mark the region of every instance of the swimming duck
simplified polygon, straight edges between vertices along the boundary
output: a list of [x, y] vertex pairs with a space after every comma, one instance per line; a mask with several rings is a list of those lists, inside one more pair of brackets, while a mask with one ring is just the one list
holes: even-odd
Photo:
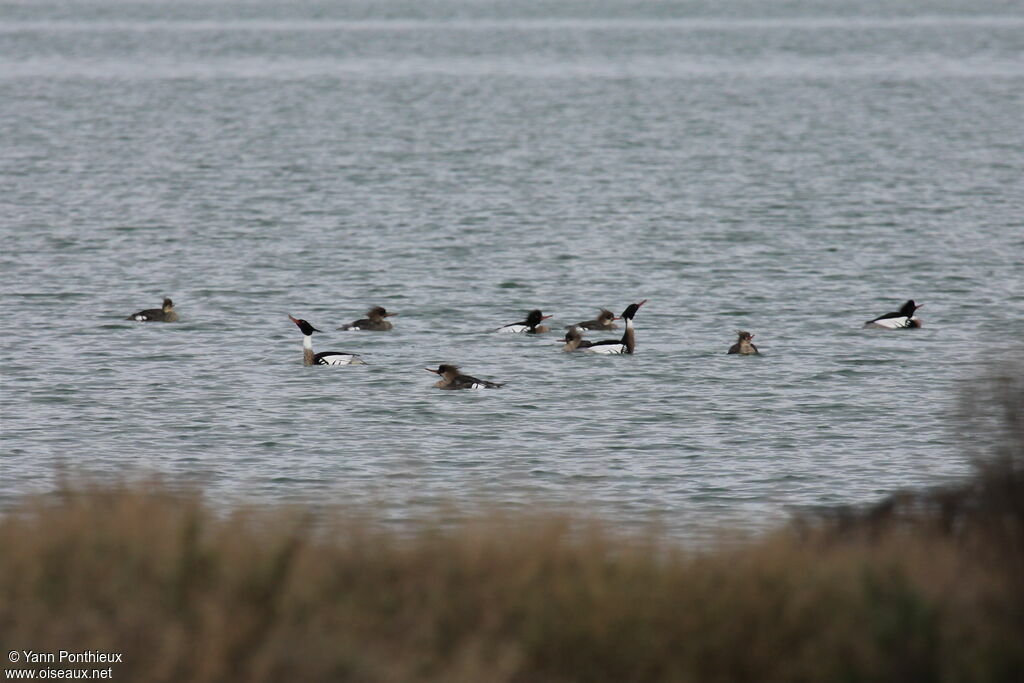
[[451, 390], [470, 389], [499, 388], [505, 385], [503, 384], [479, 379], [459, 373], [459, 366], [448, 364], [440, 364], [436, 370], [429, 368], [424, 369], [440, 376], [442, 378], [433, 385], [440, 389]]
[[646, 299], [638, 303], [630, 304], [620, 317], [625, 320], [626, 329], [621, 339], [617, 340], [607, 340], [594, 342], [582, 350], [588, 352], [602, 354], [633, 354], [635, 349], [635, 335], [633, 325], [633, 318], [638, 310], [648, 300]]
[[924, 305], [918, 305], [912, 300], [908, 300], [900, 309], [899, 311], [887, 313], [865, 323], [864, 327], [873, 327], [891, 329], [918, 328], [923, 326], [922, 320], [914, 317], [915, 310]]
[[387, 331], [393, 328], [392, 323], [385, 319], [398, 314], [387, 312], [385, 308], [381, 306], [377, 306], [367, 310], [367, 318], [355, 321], [337, 329], [353, 331], [357, 330], [374, 331]]
[[746, 331], [738, 331], [738, 341], [728, 349], [728, 354], [753, 355], [759, 355], [758, 349], [751, 341], [753, 335]]
[[126, 320], [141, 321], [154, 321], [171, 322], [178, 321], [178, 315], [174, 309], [172, 300], [166, 297], [163, 301], [162, 308], [158, 309], [148, 309], [140, 311], [129, 316]]
[[577, 326], [570, 326], [567, 331], [564, 340], [565, 343], [561, 350], [565, 352], [571, 352], [584, 349], [591, 346], [594, 343], [583, 339], [581, 329]]
[[613, 322], [619, 318], [613, 314], [610, 310], [602, 308], [595, 319], [576, 323], [575, 326], [586, 330], [611, 330], [618, 329], [618, 325]]
[[355, 365], [366, 364], [358, 354], [331, 351], [314, 354], [312, 346], [312, 334], [320, 331], [304, 319], [296, 319], [289, 314], [289, 319], [298, 326], [303, 335], [303, 362], [305, 366], [318, 365]]
[[543, 315], [540, 309], [534, 309], [528, 313], [526, 320], [521, 322], [505, 325], [495, 330], [502, 333], [537, 334], [548, 332], [550, 328], [540, 324], [542, 320], [548, 319], [552, 317]]

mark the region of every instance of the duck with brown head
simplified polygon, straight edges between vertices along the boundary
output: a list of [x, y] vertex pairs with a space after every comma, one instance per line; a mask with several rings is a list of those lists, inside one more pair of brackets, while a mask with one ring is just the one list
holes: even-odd
[[451, 364], [440, 364], [437, 369], [424, 368], [429, 372], [439, 375], [441, 379], [433, 385], [437, 388], [448, 390], [499, 388], [505, 384], [478, 379], [459, 372], [459, 367]]
[[361, 365], [366, 364], [358, 354], [334, 351], [314, 353], [312, 346], [312, 334], [320, 331], [304, 319], [297, 319], [288, 314], [289, 319], [298, 326], [303, 335], [303, 364], [307, 366], [316, 365]]
[[738, 339], [736, 343], [730, 347], [727, 354], [754, 355], [760, 355], [757, 347], [753, 344], [751, 340], [753, 336], [750, 332], [744, 331], [737, 331]]
[[178, 315], [174, 309], [173, 301], [169, 298], [164, 298], [161, 309], [146, 309], [133, 314], [125, 319], [142, 322], [153, 321], [171, 322], [178, 321]]
[[341, 330], [354, 331], [358, 330], [369, 331], [388, 331], [393, 329], [393, 324], [385, 319], [398, 314], [387, 312], [385, 308], [381, 306], [375, 306], [367, 311], [367, 318], [358, 320], [339, 328]]
[[582, 350], [587, 352], [601, 354], [633, 354], [635, 349], [635, 334], [633, 324], [633, 318], [641, 306], [646, 303], [647, 298], [637, 303], [630, 304], [623, 312], [621, 317], [625, 322], [626, 329], [621, 339], [617, 340], [606, 340], [595, 342]]
[[578, 326], [570, 326], [567, 331], [563, 341], [565, 342], [562, 351], [567, 352], [573, 352], [579, 350], [583, 350], [589, 347], [594, 343], [583, 339], [582, 332]]
[[576, 323], [575, 326], [586, 330], [613, 330], [618, 328], [614, 321], [620, 319], [609, 310], [602, 308], [595, 319]]
[[553, 317], [549, 315], [545, 316], [539, 309], [534, 309], [528, 313], [525, 321], [505, 325], [495, 330], [502, 333], [529, 334], [539, 334], [548, 332], [551, 328], [540, 324], [542, 321]]

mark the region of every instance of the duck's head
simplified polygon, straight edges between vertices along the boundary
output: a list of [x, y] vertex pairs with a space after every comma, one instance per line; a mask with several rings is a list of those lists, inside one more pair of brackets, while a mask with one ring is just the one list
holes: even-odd
[[739, 341], [750, 341], [754, 335], [749, 332], [741, 330], [737, 331]]
[[607, 324], [617, 319], [619, 319], [610, 310], [602, 308], [597, 318], [598, 322], [603, 324]]
[[545, 316], [540, 309], [534, 309], [527, 314], [526, 323], [531, 326], [535, 326], [544, 320], [553, 317], [550, 315]]
[[917, 308], [923, 307], [923, 304], [919, 305], [915, 304], [914, 300], [909, 300], [900, 308], [900, 313], [908, 318], [913, 316]]
[[431, 368], [425, 368], [425, 370], [446, 378], [458, 375], [459, 367], [451, 364], [440, 364], [436, 370]]
[[392, 316], [397, 314], [387, 312], [385, 308], [381, 306], [377, 306], [370, 309], [367, 313], [368, 318], [373, 319], [381, 319]]
[[317, 328], [313, 327], [309, 322], [303, 319], [296, 319], [289, 314], [288, 316], [291, 321], [296, 324], [304, 335], [309, 336], [314, 332], [321, 332]]
[[171, 298], [164, 298], [162, 305], [163, 312], [170, 312], [173, 308], [173, 303]]
[[632, 320], [636, 313], [642, 305], [646, 303], [648, 299], [645, 299], [637, 303], [630, 304], [623, 312], [621, 316], [621, 319]]

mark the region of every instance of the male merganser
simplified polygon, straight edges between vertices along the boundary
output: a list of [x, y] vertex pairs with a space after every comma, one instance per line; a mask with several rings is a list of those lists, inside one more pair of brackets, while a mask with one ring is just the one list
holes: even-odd
[[384, 307], [380, 306], [376, 306], [367, 311], [367, 319], [358, 320], [337, 329], [344, 330], [387, 331], [393, 328], [392, 323], [384, 318], [396, 315], [395, 313], [388, 313]]
[[898, 312], [890, 312], [885, 314], [865, 323], [864, 327], [876, 327], [890, 329], [919, 328], [923, 326], [922, 321], [914, 316], [915, 311], [924, 305], [916, 305], [913, 300], [909, 300], [902, 306]]
[[460, 373], [458, 366], [447, 364], [440, 364], [436, 370], [429, 368], [424, 369], [440, 376], [442, 378], [433, 385], [440, 389], [451, 390], [468, 389], [499, 388], [505, 385], [503, 384], [479, 379], [466, 375]]
[[564, 338], [565, 344], [561, 349], [565, 352], [571, 352], [584, 349], [593, 345], [594, 343], [583, 339], [581, 329], [577, 326], [570, 326], [568, 329]]
[[592, 320], [576, 323], [575, 327], [577, 327], [588, 330], [609, 330], [618, 329], [618, 325], [613, 322], [618, 319], [612, 312], [607, 309], [601, 308], [598, 317]]
[[161, 309], [148, 309], [140, 311], [129, 316], [126, 320], [141, 321], [156, 321], [171, 322], [178, 321], [178, 315], [174, 309], [172, 300], [169, 298], [164, 298]]
[[504, 333], [514, 333], [537, 334], [548, 332], [550, 328], [539, 323], [552, 317], [543, 315], [540, 309], [535, 309], [529, 312], [525, 321], [506, 325], [499, 328], [496, 331]]
[[746, 331], [738, 331], [738, 341], [728, 349], [728, 354], [753, 355], [759, 355], [758, 349], [751, 341], [753, 335]]
[[353, 365], [366, 364], [358, 354], [339, 352], [322, 352], [314, 354], [312, 347], [312, 333], [320, 331], [303, 319], [296, 319], [289, 314], [289, 319], [299, 327], [303, 334], [303, 361], [305, 366], [316, 365]]
[[625, 320], [625, 332], [620, 340], [607, 340], [595, 342], [583, 349], [587, 352], [603, 354], [633, 354], [635, 347], [635, 338], [633, 324], [633, 317], [639, 309], [647, 300], [647, 298], [638, 303], [630, 304], [620, 317]]

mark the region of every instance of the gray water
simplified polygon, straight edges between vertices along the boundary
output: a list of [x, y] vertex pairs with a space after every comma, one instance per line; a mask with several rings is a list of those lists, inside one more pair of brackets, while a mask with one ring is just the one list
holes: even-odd
[[[895, 490], [947, 483], [970, 471], [964, 444], [988, 438], [964, 432], [952, 416], [963, 389], [1012, 352], [1024, 326], [1024, 8], [1003, 2], [479, 2], [58, 2], [0, 2], [0, 215], [3, 313], [0, 505], [52, 487], [68, 471], [103, 481], [154, 474], [201, 488], [215, 501], [371, 504], [388, 520], [413, 520], [440, 505], [518, 510], [546, 506], [596, 515], [626, 527], [656, 521], [682, 537], [716, 525], [762, 529], [807, 506], [872, 502]], [[558, 328], [643, 299], [633, 357], [560, 354], [556, 336], [508, 337], [489, 331], [539, 306]], [[301, 336], [287, 314], [312, 321], [316, 350], [357, 351], [371, 364], [363, 367], [302, 367]], [[442, 392], [422, 368], [445, 362], [508, 385], [497, 391]], [[922, 330], [870, 331], [860, 325], [911, 298], [924, 303]], [[390, 334], [336, 331], [375, 303], [399, 313]], [[174, 298], [182, 320], [171, 325], [126, 322], [128, 313], [157, 306], [165, 295]], [[753, 331], [763, 357], [727, 356], [737, 328]]]

